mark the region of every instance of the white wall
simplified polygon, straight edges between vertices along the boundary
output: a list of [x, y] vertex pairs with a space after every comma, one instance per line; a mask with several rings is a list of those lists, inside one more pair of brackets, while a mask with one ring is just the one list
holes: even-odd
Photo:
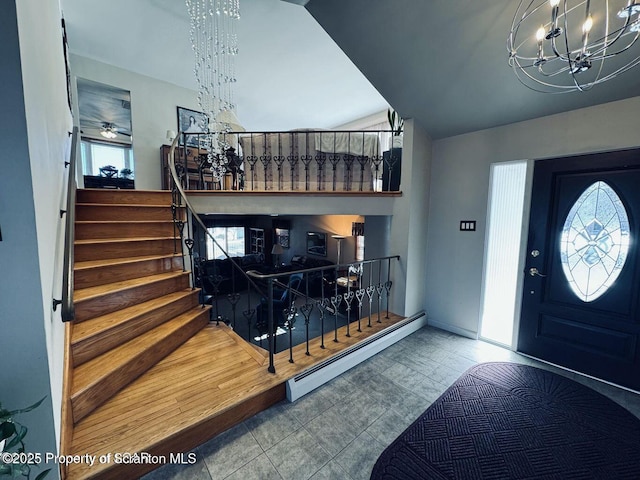
[[[0, 134], [4, 150], [3, 173], [0, 177], [0, 226], [3, 232], [0, 247], [0, 264], [2, 268], [0, 348], [0, 381], [3, 406], [11, 409], [24, 407], [46, 396], [46, 401], [36, 410], [19, 418], [30, 428], [25, 441], [30, 452], [57, 452], [62, 384], [63, 334], [64, 330], [59, 313], [52, 312], [52, 299], [60, 297], [60, 268], [59, 233], [62, 222], [59, 217], [66, 177], [64, 162], [68, 158], [69, 136], [71, 118], [67, 103], [59, 4], [57, 0], [23, 0], [3, 3], [0, 19], [0, 63], [3, 74], [3, 87], [0, 91], [0, 100], [3, 106], [0, 116]], [[58, 472], [55, 468], [50, 477], [58, 477]]]
[[[482, 274], [490, 163], [526, 159], [537, 159], [635, 147], [640, 145], [638, 130], [638, 113], [640, 109], [640, 96], [629, 100], [616, 102], [444, 139], [434, 142], [429, 216], [425, 298], [424, 305], [432, 324], [471, 336], [477, 335], [480, 310]], [[477, 220], [477, 232], [459, 232], [459, 220]]]
[[[176, 106], [199, 110], [197, 103], [197, 93], [194, 91], [77, 55], [71, 55], [71, 69], [74, 76], [114, 86], [131, 92], [131, 107], [133, 138], [135, 185], [137, 189], [161, 189], [161, 175], [160, 148], [162, 144], [168, 144], [166, 137], [167, 130], [178, 131]], [[171, 60], [167, 59], [167, 68], [171, 68]]]
[[426, 131], [412, 119], [405, 120], [404, 139], [400, 188], [403, 196], [395, 198], [390, 226], [390, 234], [389, 255], [400, 255], [400, 260], [392, 265], [395, 281], [392, 291], [391, 310], [396, 313], [408, 316], [415, 314], [423, 309], [423, 293], [424, 271], [426, 259], [426, 242], [427, 220], [426, 212], [428, 211], [432, 142]]

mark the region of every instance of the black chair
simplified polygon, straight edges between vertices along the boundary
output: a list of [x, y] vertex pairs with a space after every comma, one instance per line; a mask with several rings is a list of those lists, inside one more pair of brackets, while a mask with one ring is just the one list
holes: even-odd
[[[303, 277], [301, 273], [296, 273], [289, 276], [288, 287], [284, 289], [274, 287], [273, 300], [273, 316], [274, 322], [273, 326], [274, 334], [278, 326], [284, 327], [286, 319], [283, 311], [288, 308], [295, 299], [295, 291], [299, 291]], [[268, 298], [261, 298], [260, 303], [256, 308], [256, 328], [261, 336], [268, 332]]]

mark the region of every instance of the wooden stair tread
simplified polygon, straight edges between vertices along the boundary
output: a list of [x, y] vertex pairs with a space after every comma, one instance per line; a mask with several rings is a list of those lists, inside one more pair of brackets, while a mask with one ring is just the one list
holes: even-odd
[[101, 224], [163, 224], [172, 224], [174, 220], [165, 220], [160, 219], [156, 220], [79, 220], [74, 223], [84, 225]]
[[148, 311], [153, 308], [159, 308], [170, 303], [197, 293], [200, 290], [192, 290], [191, 288], [179, 291], [129, 307], [81, 322], [75, 324], [71, 334], [72, 345], [76, 344], [100, 332], [111, 329], [136, 317]]
[[141, 277], [87, 288], [79, 289], [74, 292], [74, 303], [78, 303], [84, 301], [97, 298], [104, 295], [133, 288], [139, 286], [153, 283], [172, 278], [176, 278], [189, 273], [182, 271], [172, 271], [170, 272], [160, 273], [149, 276]]
[[72, 398], [93, 384], [102, 377], [111, 373], [120, 366], [132, 361], [137, 357], [144, 354], [146, 350], [162, 339], [168, 337], [198, 316], [202, 315], [206, 310], [198, 306], [193, 308], [169, 321], [164, 323], [118, 347], [113, 349], [86, 363], [75, 368], [71, 394]]
[[[165, 209], [170, 208], [171, 204], [157, 204], [135, 203], [92, 203], [76, 202], [76, 206], [87, 207], [99, 207], [116, 208], [120, 207], [159, 208], [163, 208]], [[183, 205], [177, 208], [185, 208]]]
[[[239, 401], [237, 391], [219, 389], [220, 381], [227, 381], [232, 365], [241, 365], [232, 375], [243, 378], [253, 393], [239, 398], [249, 398], [282, 383], [283, 379], [267, 373], [266, 368], [251, 358], [248, 352], [229, 335], [230, 330], [209, 325], [137, 379], [75, 426], [71, 454], [79, 452], [97, 454], [119, 451], [126, 445], [126, 451], [149, 451], [152, 446], [210, 417], [222, 414]], [[90, 470], [93, 475], [97, 470], [97, 464], [92, 468], [78, 464], [69, 467], [75, 474], [69, 478], [84, 478], [83, 472]], [[150, 395], [154, 398], [154, 403], [149, 402]]]
[[76, 271], [93, 268], [117, 265], [121, 265], [155, 260], [167, 259], [175, 257], [181, 257], [181, 254], [169, 254], [165, 255], [149, 255], [133, 257], [124, 257], [93, 260], [75, 262], [74, 269]]
[[82, 240], [75, 240], [74, 244], [77, 245], [103, 244], [112, 243], [122, 243], [135, 242], [139, 241], [142, 242], [160, 240], [172, 240], [177, 237], [167, 236], [152, 236], [148, 237], [141, 237], [119, 238], [102, 238]]

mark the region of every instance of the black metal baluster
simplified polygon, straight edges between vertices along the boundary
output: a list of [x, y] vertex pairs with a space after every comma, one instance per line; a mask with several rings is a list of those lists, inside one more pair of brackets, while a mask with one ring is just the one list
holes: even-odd
[[260, 160], [263, 165], [264, 171], [264, 190], [268, 190], [267, 184], [268, 180], [267, 174], [268, 170], [269, 163], [271, 162], [271, 157], [266, 155], [260, 156]]
[[353, 291], [350, 290], [350, 281], [348, 281], [348, 292], [343, 295], [344, 300], [346, 304], [347, 316], [347, 329], [346, 336], [350, 338], [350, 319], [351, 305], [353, 300], [355, 296]]
[[296, 190], [295, 185], [295, 171], [298, 161], [298, 156], [296, 155], [291, 155], [287, 157], [287, 160], [290, 166], [290, 171], [291, 191]]
[[291, 283], [291, 278], [289, 278], [288, 286], [289, 308], [284, 309], [285, 323], [285, 327], [287, 327], [289, 331], [289, 349], [290, 355], [289, 362], [294, 364], [293, 355], [293, 346], [292, 331], [294, 327], [296, 319], [297, 312], [297, 308], [295, 305], [295, 294], [292, 290]]
[[376, 191], [377, 183], [380, 182], [380, 190], [378, 191], [382, 191], [382, 178], [380, 174], [379, 168], [383, 161], [383, 157], [378, 155], [371, 157], [371, 161], [374, 166], [374, 191]]
[[310, 355], [309, 348], [309, 331], [310, 317], [313, 310], [313, 303], [310, 303], [309, 294], [309, 275], [308, 272], [305, 276], [305, 303], [300, 309], [305, 319], [306, 346], [306, 355], [309, 356]]
[[278, 175], [278, 191], [282, 191], [282, 187], [283, 175], [282, 166], [286, 158], [284, 156], [278, 155], [279, 156], [274, 156], [273, 159], [274, 163], [276, 163]]
[[317, 302], [319, 312], [321, 321], [321, 348], [325, 350], [324, 339], [324, 326], [325, 310], [329, 303], [328, 299], [324, 296], [324, 270], [321, 270], [321, 301]]
[[255, 174], [255, 167], [258, 161], [258, 157], [253, 155], [245, 157], [250, 167], [250, 178], [251, 188], [252, 192], [254, 190]]
[[389, 305], [390, 291], [392, 286], [392, 282], [390, 279], [391, 262], [391, 258], [388, 258], [388, 263], [387, 280], [384, 285], [386, 290], [386, 317], [384, 318], [388, 319], [389, 317]]
[[318, 179], [317, 177], [318, 191], [323, 190], [324, 174], [324, 166], [326, 162], [327, 158], [325, 154], [320, 153], [315, 156], [316, 162], [318, 166]]
[[352, 166], [356, 158], [352, 155], [348, 155], [344, 154], [344, 161], [346, 169], [345, 176], [346, 174], [346, 180], [345, 191], [351, 191], [352, 177]]
[[363, 288], [359, 288], [355, 293], [356, 298], [358, 303], [358, 332], [362, 332], [361, 327], [361, 321], [362, 313], [363, 301], [365, 293], [365, 291]]
[[[249, 281], [247, 292], [247, 309], [242, 312], [247, 321], [247, 337], [248, 335], [247, 341], [251, 344], [251, 328], [252, 320], [257, 310], [251, 307], [251, 284]], [[260, 347], [262, 344], [262, 339], [259, 331], [260, 341]]]
[[309, 191], [309, 166], [313, 158], [311, 155], [304, 155], [300, 157], [300, 160], [304, 163], [305, 177], [305, 191]]
[[275, 343], [274, 328], [273, 301], [273, 278], [268, 278], [267, 282], [268, 284], [268, 289], [267, 293], [268, 301], [268, 322], [267, 329], [268, 333], [269, 353], [269, 364], [268, 371], [271, 373], [275, 373], [274, 358]]
[[331, 297], [331, 303], [334, 309], [334, 342], [338, 342], [338, 312], [339, 306], [342, 300], [342, 295], [338, 295], [338, 287], [337, 283], [338, 273], [338, 266], [335, 267], [334, 286], [335, 284], [334, 292], [334, 296]]
[[365, 189], [363, 188], [364, 182], [364, 176], [365, 168], [369, 160], [369, 158], [363, 155], [364, 156], [358, 156], [357, 159], [361, 167], [360, 174], [359, 191], [363, 191]]
[[337, 185], [337, 166], [341, 159], [340, 155], [334, 154], [328, 155], [328, 159], [332, 167], [332, 191], [336, 191]]
[[368, 327], [371, 327], [372, 313], [372, 308], [373, 296], [375, 292], [375, 287], [372, 282], [373, 270], [373, 263], [371, 263], [369, 270], [369, 283], [366, 289], [366, 292], [369, 299]]

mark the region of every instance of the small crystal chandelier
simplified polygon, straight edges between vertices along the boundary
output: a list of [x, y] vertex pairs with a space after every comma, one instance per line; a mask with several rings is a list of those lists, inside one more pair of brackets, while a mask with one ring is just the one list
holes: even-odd
[[521, 83], [533, 90], [546, 93], [563, 93], [589, 90], [593, 86], [611, 79], [631, 69], [640, 63], [640, 51], [635, 44], [640, 34], [640, 4], [632, 0], [607, 0], [595, 2], [588, 0], [521, 0], [515, 14], [507, 40], [509, 63]]
[[233, 122], [229, 123], [228, 118], [235, 119], [233, 93], [233, 85], [236, 81], [235, 72], [235, 57], [238, 52], [236, 27], [240, 17], [239, 8], [239, 0], [185, 0], [190, 16], [190, 37], [195, 56], [195, 66], [194, 71], [198, 86], [198, 101], [202, 111], [209, 117], [209, 131], [201, 143], [208, 151], [208, 158], [214, 176], [221, 178], [226, 172], [227, 162], [224, 151], [229, 147], [225, 142], [225, 133], [231, 130]]

